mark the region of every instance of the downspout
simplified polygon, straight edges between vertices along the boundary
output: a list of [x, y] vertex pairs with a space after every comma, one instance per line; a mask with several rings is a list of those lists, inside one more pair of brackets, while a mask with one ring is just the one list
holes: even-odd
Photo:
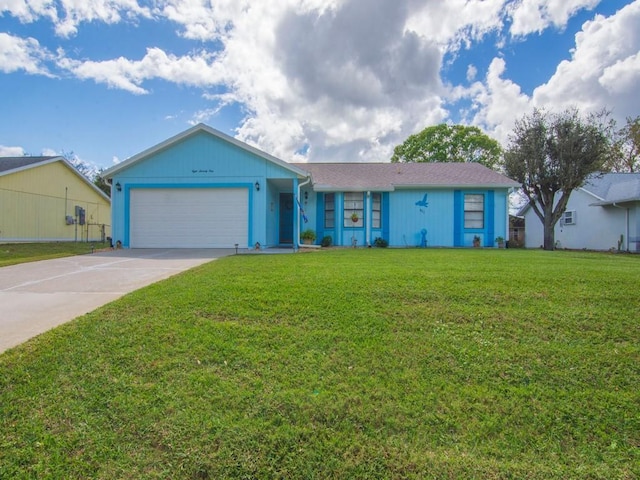
[[372, 214], [371, 205], [371, 192], [367, 190], [366, 199], [365, 230], [365, 243], [367, 247], [371, 246], [370, 240], [371, 238], [371, 218]]
[[510, 200], [509, 198], [511, 194], [515, 189], [509, 189], [507, 193], [506, 202], [506, 209], [505, 207], [506, 213], [506, 228], [504, 237], [505, 241], [505, 247], [510, 244], [506, 242], [508, 242], [511, 240], [510, 221]]
[[[300, 195], [301, 187], [307, 185], [312, 181], [310, 176], [303, 182], [298, 184], [297, 189], [296, 198], [296, 202], [298, 205], [297, 218], [300, 219], [300, 207], [301, 203], [299, 199], [300, 199]], [[296, 237], [295, 244], [297, 248], [295, 249], [299, 249], [303, 246], [300, 242], [300, 238], [302, 223], [298, 220], [297, 224], [298, 228], [296, 233]], [[320, 245], [304, 245], [304, 248], [320, 248]]]
[[617, 205], [616, 202], [613, 202], [613, 206], [617, 208], [620, 208], [625, 210], [625, 235], [626, 251], [629, 252], [629, 208], [627, 208]]

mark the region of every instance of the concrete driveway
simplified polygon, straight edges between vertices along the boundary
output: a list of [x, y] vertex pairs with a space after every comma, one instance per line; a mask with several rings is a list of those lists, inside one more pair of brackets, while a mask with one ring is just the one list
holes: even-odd
[[211, 249], [135, 249], [111, 251], [22, 264], [0, 268], [0, 353], [54, 327], [87, 313], [130, 292], [217, 258], [232, 254], [235, 250]]

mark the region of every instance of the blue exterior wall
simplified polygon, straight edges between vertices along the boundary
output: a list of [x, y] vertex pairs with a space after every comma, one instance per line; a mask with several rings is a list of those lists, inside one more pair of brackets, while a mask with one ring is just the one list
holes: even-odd
[[390, 222], [389, 244], [393, 246], [413, 247], [422, 246], [423, 236], [422, 230], [426, 230], [426, 246], [453, 246], [453, 200], [451, 190], [423, 189], [421, 190], [401, 190], [390, 193]]
[[[309, 194], [309, 199], [305, 211], [309, 220], [308, 228], [314, 228], [318, 237], [316, 243], [320, 243], [323, 236], [328, 235], [332, 237], [334, 246], [351, 246], [354, 237], [358, 246], [372, 245], [376, 237], [384, 238], [393, 247], [472, 247], [474, 235], [481, 236], [482, 246], [489, 247], [496, 246], [495, 240], [498, 235], [508, 239], [508, 189], [490, 190], [474, 189], [470, 190], [428, 189], [413, 190], [407, 189], [382, 193], [382, 223], [380, 229], [370, 229], [368, 237], [366, 226], [359, 227], [343, 226], [344, 196], [343, 192], [335, 192], [335, 227], [327, 230], [324, 226], [324, 193]], [[483, 194], [485, 198], [484, 225], [482, 229], [464, 229], [464, 197], [465, 193]], [[368, 222], [371, 214], [371, 201], [365, 197], [364, 225]]]
[[[131, 188], [211, 188], [242, 187], [248, 189], [249, 209], [249, 236], [246, 247], [253, 247], [257, 241], [264, 246], [277, 245], [277, 198], [281, 189], [293, 191], [297, 184], [296, 174], [277, 164], [205, 132], [198, 132], [144, 159], [117, 173], [113, 179], [113, 185], [120, 183], [122, 190], [113, 189], [112, 200], [112, 227], [113, 241], [122, 241], [124, 247], [128, 247], [128, 224], [130, 193]], [[276, 183], [267, 179], [285, 179]], [[255, 185], [257, 181], [260, 185], [260, 190], [256, 190]]]

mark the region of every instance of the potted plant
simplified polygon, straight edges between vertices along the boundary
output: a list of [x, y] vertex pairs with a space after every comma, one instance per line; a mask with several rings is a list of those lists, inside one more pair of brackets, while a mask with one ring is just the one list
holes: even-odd
[[475, 235], [473, 239], [473, 247], [480, 247], [480, 243], [481, 241], [480, 236], [476, 235]]
[[300, 237], [302, 240], [304, 244], [313, 244], [316, 238], [316, 234], [314, 230], [312, 229], [307, 229], [303, 231], [302, 231], [300, 235]]
[[351, 220], [354, 224], [358, 222], [359, 221], [359, 217], [357, 213], [355, 212], [354, 211], [351, 215]]
[[504, 248], [505, 246], [505, 241], [503, 237], [502, 236], [498, 236], [496, 239], [496, 243], [498, 244], [498, 248]]

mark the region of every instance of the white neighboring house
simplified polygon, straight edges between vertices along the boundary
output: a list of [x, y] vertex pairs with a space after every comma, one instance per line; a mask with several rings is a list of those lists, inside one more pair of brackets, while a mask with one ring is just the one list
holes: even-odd
[[[608, 173], [601, 176], [592, 177], [581, 187], [572, 192], [563, 216], [555, 226], [556, 248], [602, 250], [613, 249], [640, 253], [640, 173]], [[527, 204], [519, 211], [519, 216], [524, 216], [526, 229], [525, 248], [540, 248], [543, 243], [543, 226], [533, 209]]]

